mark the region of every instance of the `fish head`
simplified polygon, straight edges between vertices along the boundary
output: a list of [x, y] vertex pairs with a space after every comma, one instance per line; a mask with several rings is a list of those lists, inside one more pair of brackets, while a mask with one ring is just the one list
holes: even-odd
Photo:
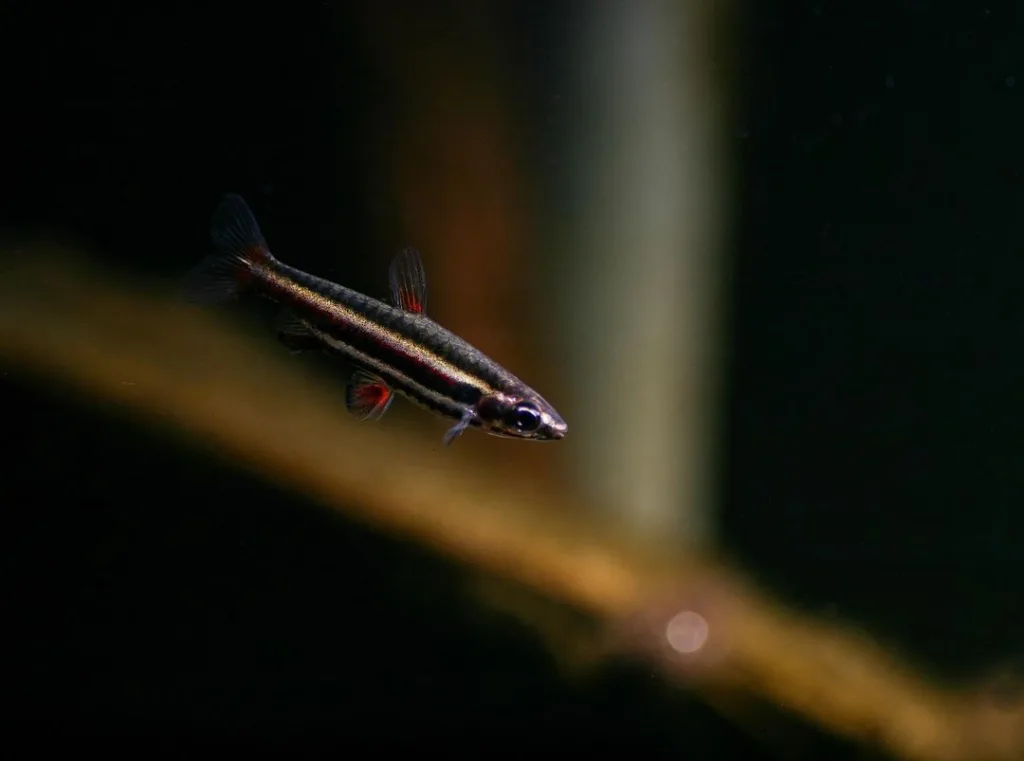
[[512, 393], [497, 393], [486, 395], [477, 404], [477, 419], [481, 428], [487, 433], [497, 436], [512, 438], [545, 441], [562, 439], [567, 431], [567, 425], [551, 404], [531, 389], [524, 387]]

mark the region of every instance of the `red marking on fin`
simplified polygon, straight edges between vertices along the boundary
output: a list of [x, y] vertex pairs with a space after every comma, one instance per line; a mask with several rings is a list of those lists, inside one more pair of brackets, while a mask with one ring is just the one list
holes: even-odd
[[373, 375], [363, 370], [357, 370], [349, 380], [346, 391], [346, 405], [349, 411], [360, 420], [372, 420], [379, 419], [389, 407], [394, 395], [392, 390], [385, 382]]
[[399, 252], [392, 261], [389, 272], [389, 278], [393, 300], [396, 306], [410, 312], [424, 314], [426, 310], [427, 285], [425, 272], [420, 254], [415, 248], [406, 248]]

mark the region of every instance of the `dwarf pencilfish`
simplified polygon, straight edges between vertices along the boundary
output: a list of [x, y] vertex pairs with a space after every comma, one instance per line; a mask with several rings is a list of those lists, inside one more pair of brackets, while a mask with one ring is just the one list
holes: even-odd
[[282, 263], [272, 255], [249, 208], [241, 196], [226, 195], [211, 218], [211, 235], [216, 250], [186, 276], [184, 297], [199, 304], [231, 300], [248, 291], [279, 303], [283, 309], [277, 323], [278, 338], [293, 352], [319, 350], [340, 354], [355, 368], [346, 385], [346, 408], [359, 419], [379, 419], [387, 410], [397, 392], [430, 411], [454, 421], [442, 440], [448, 445], [470, 426], [496, 436], [534, 440], [556, 440], [564, 438], [568, 427], [553, 407], [540, 395], [492, 359], [426, 316], [427, 284], [421, 256], [414, 248], [403, 249], [392, 261], [389, 273], [393, 306]]

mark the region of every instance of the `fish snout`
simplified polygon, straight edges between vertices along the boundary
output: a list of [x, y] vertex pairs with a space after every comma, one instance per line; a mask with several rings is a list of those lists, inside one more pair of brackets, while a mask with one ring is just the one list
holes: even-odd
[[564, 420], [559, 417], [553, 415], [549, 426], [550, 438], [554, 440], [560, 440], [564, 438], [567, 432], [568, 427]]

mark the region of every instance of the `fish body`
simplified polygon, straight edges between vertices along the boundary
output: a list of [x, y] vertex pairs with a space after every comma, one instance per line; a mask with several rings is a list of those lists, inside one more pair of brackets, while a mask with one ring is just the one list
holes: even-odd
[[564, 437], [568, 426], [543, 397], [489, 357], [426, 315], [427, 283], [421, 257], [415, 249], [404, 249], [394, 258], [390, 270], [392, 305], [285, 264], [271, 253], [248, 206], [237, 194], [224, 197], [211, 222], [211, 236], [217, 250], [187, 276], [185, 295], [191, 301], [205, 303], [224, 301], [249, 291], [270, 299], [283, 306], [277, 329], [280, 340], [293, 351], [324, 350], [340, 354], [356, 367], [346, 386], [346, 408], [360, 419], [377, 419], [386, 412], [396, 392], [423, 407], [453, 421], [443, 440], [448, 445], [470, 426], [492, 435], [531, 440], [556, 440]]

